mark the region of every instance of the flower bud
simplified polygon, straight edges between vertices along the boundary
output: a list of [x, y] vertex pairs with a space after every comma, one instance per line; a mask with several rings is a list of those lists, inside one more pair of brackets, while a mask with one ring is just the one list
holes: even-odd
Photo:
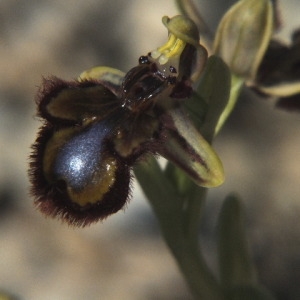
[[247, 79], [254, 79], [258, 68], [269, 43], [273, 29], [273, 8], [271, 0], [240, 0], [225, 14], [218, 27], [214, 44], [214, 53], [220, 56], [228, 65], [233, 73], [238, 76]]

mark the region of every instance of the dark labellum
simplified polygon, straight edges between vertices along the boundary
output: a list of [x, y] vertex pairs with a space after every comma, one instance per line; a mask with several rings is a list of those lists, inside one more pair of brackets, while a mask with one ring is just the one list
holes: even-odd
[[36, 206], [46, 215], [63, 219], [72, 225], [84, 226], [102, 219], [124, 207], [130, 196], [131, 169], [134, 164], [148, 153], [155, 154], [158, 147], [162, 144], [160, 132], [161, 128], [159, 117], [163, 110], [155, 105], [160, 94], [166, 91], [171, 94], [177, 83], [175, 77], [165, 76], [146, 56], [140, 58], [140, 64], [127, 73], [119, 89], [108, 88], [107, 82], [99, 80], [89, 80], [68, 82], [54, 77], [45, 79], [37, 97], [38, 115], [43, 119], [44, 123], [32, 148], [30, 167], [31, 192], [34, 196]]
[[110, 154], [108, 147], [104, 141], [106, 135], [95, 136], [96, 130], [100, 130], [102, 125], [101, 123], [79, 132], [74, 128], [64, 128], [59, 130], [55, 130], [49, 126], [45, 126], [40, 130], [38, 139], [33, 146], [34, 151], [31, 157], [30, 171], [32, 186], [31, 191], [35, 196], [35, 203], [40, 210], [47, 215], [55, 217], [57, 216], [65, 220], [70, 224], [74, 225], [83, 226], [104, 218], [108, 215], [117, 211], [123, 207], [129, 195], [130, 169], [128, 165], [121, 160], [117, 155]]

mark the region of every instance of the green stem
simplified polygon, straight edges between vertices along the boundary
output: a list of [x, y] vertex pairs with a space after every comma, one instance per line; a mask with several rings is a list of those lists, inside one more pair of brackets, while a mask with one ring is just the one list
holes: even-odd
[[[181, 240], [179, 245], [178, 241], [175, 242], [166, 238], [168, 245], [175, 258], [178, 265], [181, 271], [195, 298], [196, 299], [213, 299], [218, 300], [224, 299], [220, 286], [208, 268], [204, 260], [199, 251], [198, 247], [194, 247], [194, 242], [192, 246], [188, 240], [183, 237], [177, 237]], [[174, 247], [175, 244], [178, 247]]]
[[194, 184], [190, 191], [186, 205], [187, 205], [183, 215], [183, 228], [184, 230], [182, 238], [187, 247], [182, 253], [183, 257], [180, 256], [180, 253], [176, 253], [176, 251], [172, 251], [177, 260], [180, 267], [196, 299], [223, 299], [222, 292], [217, 281], [209, 269], [202, 255], [201, 248], [199, 241], [199, 230], [202, 213], [202, 209], [205, 203], [207, 192], [206, 188], [199, 187]]
[[185, 233], [190, 242], [191, 243], [198, 244], [198, 237], [200, 224], [200, 220], [202, 215], [202, 207], [204, 206], [207, 193], [207, 188], [205, 188], [199, 187], [195, 185], [193, 189], [189, 195], [187, 202], [187, 207], [184, 214], [184, 223]]
[[201, 189], [202, 193], [196, 197], [196, 190], [191, 202], [188, 207], [184, 208], [184, 203], [181, 196], [176, 190], [172, 183], [159, 166], [155, 159], [151, 158], [147, 163], [137, 165], [135, 168], [135, 174], [158, 219], [165, 241], [173, 254], [180, 269], [196, 300], [197, 299], [223, 299], [221, 288], [206, 264], [199, 250], [198, 238], [200, 213], [206, 192], [205, 189]]

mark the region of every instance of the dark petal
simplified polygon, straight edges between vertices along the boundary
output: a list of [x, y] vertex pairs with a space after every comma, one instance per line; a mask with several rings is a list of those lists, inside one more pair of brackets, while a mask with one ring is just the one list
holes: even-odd
[[124, 206], [129, 197], [130, 191], [130, 166], [110, 149], [108, 139], [111, 133], [109, 125], [105, 122], [100, 122], [87, 128], [73, 127], [66, 128], [55, 131], [49, 123], [39, 131], [39, 135], [33, 147], [33, 152], [31, 156], [30, 170], [31, 192], [35, 198], [35, 205], [46, 215], [59, 218], [66, 221], [71, 225], [83, 227], [97, 221], [105, 219], [109, 215], [118, 211]]
[[151, 106], [155, 97], [161, 94], [168, 87], [169, 83], [169, 78], [165, 78], [158, 70], [155, 63], [150, 64], [143, 64], [133, 68], [127, 73], [124, 79], [123, 84], [123, 97], [124, 105], [132, 111], [137, 111], [135, 112], [143, 111]]
[[76, 81], [68, 82], [55, 77], [44, 79], [42, 86], [37, 96], [38, 114], [53, 124], [62, 123], [72, 124], [76, 123], [80, 123], [84, 120], [90, 118], [96, 118], [100, 120], [105, 118], [112, 113], [118, 110], [120, 106], [120, 102], [116, 96], [108, 89], [96, 81]]
[[280, 98], [276, 104], [277, 107], [288, 111], [295, 112], [300, 112], [300, 94], [295, 94], [297, 95], [292, 95], [294, 96]]
[[289, 50], [288, 46], [287, 46], [279, 41], [275, 40], [271, 40], [269, 45], [258, 69], [256, 77], [256, 81], [258, 85], [272, 85], [276, 84], [281, 81], [285, 71], [284, 68], [284, 63], [287, 59]]

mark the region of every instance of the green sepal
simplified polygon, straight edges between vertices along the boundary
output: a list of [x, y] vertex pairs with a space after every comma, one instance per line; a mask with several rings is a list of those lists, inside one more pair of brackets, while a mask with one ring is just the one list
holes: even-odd
[[187, 173], [194, 182], [200, 186], [207, 187], [214, 187], [223, 183], [224, 179], [224, 172], [222, 164], [218, 156], [209, 143], [208, 143], [194, 126], [187, 116], [186, 112], [179, 108], [178, 108], [167, 111], [164, 117], [166, 119], [163, 132], [164, 138], [163, 146], [158, 151], [159, 154], [175, 164]]
[[231, 81], [231, 75], [229, 70], [227, 66], [222, 59], [216, 56], [211, 56], [208, 60], [205, 70], [199, 84], [197, 88], [197, 92], [200, 96], [200, 97], [206, 101], [208, 107], [203, 121], [200, 130], [205, 139], [211, 142], [215, 134], [216, 128], [221, 115], [225, 109], [228, 104], [229, 100]]
[[291, 82], [285, 82], [278, 84], [274, 85], [266, 86], [261, 85], [257, 87], [259, 91], [260, 91], [268, 95], [278, 97], [287, 97], [292, 96], [298, 94], [300, 94], [300, 81], [295, 81]]
[[[215, 131], [215, 127], [225, 107], [227, 107], [230, 90], [230, 73], [227, 66], [219, 57], [211, 56], [208, 60], [198, 88], [197, 87], [198, 92], [193, 94], [192, 98], [188, 99], [184, 105], [187, 110], [190, 119], [192, 119], [194, 125], [206, 138], [213, 137]], [[165, 170], [166, 176], [172, 180], [176, 187], [178, 193], [180, 193], [183, 197], [192, 194], [195, 188], [194, 183], [186, 173], [172, 164], [172, 163], [168, 163]], [[216, 84], [219, 84], [219, 89], [215, 88]], [[195, 137], [189, 139], [196, 141]], [[194, 127], [191, 123], [190, 128]], [[200, 140], [204, 140], [202, 136]]]
[[208, 108], [208, 103], [204, 100], [202, 96], [200, 95], [195, 91], [194, 91], [191, 98], [187, 100], [184, 104], [184, 105], [187, 110], [189, 114], [189, 116], [192, 120], [197, 129], [200, 130], [201, 126], [203, 125]]

